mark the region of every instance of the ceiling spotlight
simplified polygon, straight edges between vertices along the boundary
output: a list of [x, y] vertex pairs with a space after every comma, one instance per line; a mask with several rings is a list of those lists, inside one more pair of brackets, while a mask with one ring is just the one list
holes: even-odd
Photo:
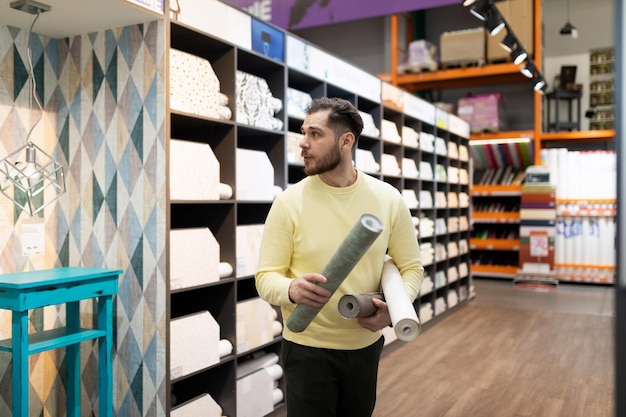
[[527, 59], [528, 55], [521, 47], [517, 46], [511, 53], [511, 57], [514, 63], [518, 65], [522, 63]]
[[471, 13], [477, 18], [484, 21], [488, 18], [489, 12], [492, 6], [491, 0], [477, 0], [470, 10]]
[[505, 23], [501, 17], [499, 13], [496, 8], [491, 8], [485, 24], [491, 36], [495, 36], [504, 29]]
[[569, 0], [567, 0], [567, 19], [566, 23], [560, 30], [560, 34], [563, 35], [570, 36], [575, 39], [578, 38], [578, 32], [576, 28], [570, 23], [570, 5]]
[[535, 73], [537, 70], [535, 66], [534, 66], [532, 62], [528, 61], [529, 62], [526, 62], [525, 66], [521, 68], [520, 72], [525, 76], [528, 78], [533, 78]]
[[469, 6], [475, 3], [477, 1], [475, 0], [464, 0], [463, 5], [465, 7]]
[[547, 85], [545, 79], [542, 78], [544, 77], [539, 77], [535, 83], [534, 88], [535, 91], [541, 94], [547, 89]]
[[500, 43], [501, 47], [508, 52], [512, 51], [514, 46], [517, 42], [516, 38], [511, 32], [507, 32], [507, 33]]

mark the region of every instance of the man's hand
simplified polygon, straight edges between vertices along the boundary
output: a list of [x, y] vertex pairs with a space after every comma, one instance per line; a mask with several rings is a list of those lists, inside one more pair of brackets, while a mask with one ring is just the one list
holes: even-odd
[[323, 307], [329, 300], [332, 294], [326, 289], [317, 284], [327, 283], [327, 278], [320, 274], [314, 273], [309, 273], [293, 280], [290, 285], [288, 291], [290, 300], [297, 304], [303, 304], [318, 308]]
[[380, 330], [387, 326], [391, 325], [391, 320], [386, 302], [376, 298], [372, 298], [372, 302], [377, 309], [376, 313], [371, 316], [358, 319], [358, 323], [363, 327], [373, 332]]

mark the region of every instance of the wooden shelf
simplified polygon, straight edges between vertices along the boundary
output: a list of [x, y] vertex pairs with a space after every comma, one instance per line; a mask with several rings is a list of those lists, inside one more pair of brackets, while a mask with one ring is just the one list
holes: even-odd
[[588, 131], [560, 132], [549, 132], [541, 133], [540, 139], [543, 141], [570, 141], [575, 140], [586, 141], [600, 141], [598, 140], [610, 141], [614, 139], [615, 135], [615, 130], [590, 130]]
[[[409, 74], [395, 74], [391, 73], [379, 74], [379, 78], [396, 85], [411, 92], [423, 90], [465, 87], [468, 85], [481, 85], [502, 84], [522, 82], [528, 82], [528, 78], [524, 77], [520, 72], [520, 66], [513, 63], [500, 63], [471, 67], [446, 69], [432, 72], [425, 72]], [[528, 87], [532, 89], [530, 82]]]

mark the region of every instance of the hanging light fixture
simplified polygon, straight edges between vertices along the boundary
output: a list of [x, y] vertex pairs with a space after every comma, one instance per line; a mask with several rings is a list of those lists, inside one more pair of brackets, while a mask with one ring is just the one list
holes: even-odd
[[560, 30], [560, 34], [563, 35], [570, 36], [575, 39], [578, 38], [578, 32], [576, 28], [570, 22], [570, 0], [567, 0], [567, 20], [565, 24]]
[[[37, 95], [31, 52], [30, 41], [32, 30], [40, 14], [50, 10], [50, 6], [31, 0], [18, 0], [9, 4], [12, 8], [36, 15], [29, 29], [27, 37], [28, 47], [27, 52], [29, 68], [28, 77], [30, 93], [30, 107], [32, 111], [32, 101], [36, 101], [39, 111], [39, 117], [31, 127], [26, 138], [26, 144], [0, 160], [0, 192], [11, 200], [18, 207], [32, 216], [40, 212], [47, 206], [58, 199], [65, 191], [65, 185], [63, 168], [40, 148], [31, 141], [31, 135], [42, 117], [43, 109]], [[44, 196], [46, 189], [51, 191]]]

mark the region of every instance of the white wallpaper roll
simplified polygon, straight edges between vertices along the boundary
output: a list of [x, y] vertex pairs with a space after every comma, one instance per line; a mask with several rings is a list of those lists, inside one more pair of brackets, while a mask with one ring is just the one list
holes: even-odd
[[556, 221], [555, 252], [555, 263], [560, 264], [565, 262], [565, 224], [563, 218], [558, 218]]
[[279, 404], [284, 399], [284, 395], [282, 390], [278, 388], [275, 388], [273, 392], [273, 401], [274, 405]]
[[266, 367], [265, 368], [265, 369], [271, 377], [275, 380], [276, 380], [280, 379], [283, 375], [283, 368], [278, 364], [273, 364], [273, 365]]
[[233, 274], [233, 267], [230, 263], [226, 262], [220, 262], [219, 265], [219, 276], [222, 278], [227, 277]]
[[384, 263], [381, 281], [382, 288], [389, 311], [394, 330], [399, 339], [405, 341], [411, 341], [418, 337], [421, 330], [421, 326], [413, 305], [407, 293], [399, 271], [392, 259], [389, 256]]
[[222, 339], [219, 341], [218, 348], [219, 354], [220, 358], [221, 358], [230, 354], [233, 352], [233, 346], [231, 342], [227, 339]]
[[274, 320], [272, 324], [273, 333], [274, 337], [275, 337], [279, 336], [282, 332], [283, 328], [283, 326], [280, 321]]

